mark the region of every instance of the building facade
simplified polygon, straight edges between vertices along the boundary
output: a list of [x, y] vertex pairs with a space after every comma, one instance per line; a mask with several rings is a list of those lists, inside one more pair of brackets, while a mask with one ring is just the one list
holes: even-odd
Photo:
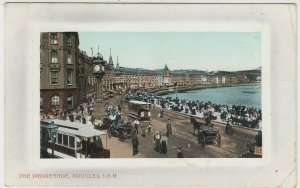
[[79, 43], [78, 33], [74, 32], [65, 33], [57, 32], [51, 33], [41, 33], [40, 40], [40, 100], [41, 111], [47, 112], [61, 109], [66, 110], [75, 108], [78, 104], [80, 99], [78, 90], [79, 86], [78, 61], [79, 51], [78, 47]]
[[79, 69], [79, 91], [80, 101], [85, 101], [90, 97], [94, 96], [96, 93], [96, 80], [95, 76], [92, 73], [93, 69], [93, 65], [92, 58], [86, 55], [88, 54], [84, 53], [86, 52], [80, 51], [79, 56], [79, 65], [78, 63]]
[[[54, 32], [52, 33], [41, 33], [40, 40], [40, 81], [40, 101], [41, 111], [46, 112], [50, 112], [54, 110], [72, 110], [88, 98], [96, 95], [96, 79], [93, 74], [93, 57], [89, 57], [85, 52], [79, 50], [79, 40], [78, 33], [74, 32]], [[122, 91], [130, 89], [152, 89], [164, 87], [194, 87], [204, 85], [214, 85], [237, 84], [245, 83], [249, 80], [245, 73], [231, 72], [207, 72], [195, 70], [183, 70], [171, 71], [166, 64], [162, 70], [153, 70], [139, 69], [120, 67], [118, 59], [115, 68], [110, 49], [110, 54], [109, 59], [105, 67], [106, 73], [103, 78], [102, 83], [102, 88], [104, 92], [111, 91]], [[259, 81], [259, 73], [255, 72]]]

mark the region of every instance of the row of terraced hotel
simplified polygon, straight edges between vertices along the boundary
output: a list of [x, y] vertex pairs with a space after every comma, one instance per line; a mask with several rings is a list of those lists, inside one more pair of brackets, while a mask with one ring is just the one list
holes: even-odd
[[[85, 52], [79, 49], [79, 37], [77, 32], [55, 32], [50, 33], [41, 33], [40, 40], [40, 99], [41, 111], [46, 112], [59, 109], [67, 110], [77, 108], [78, 104], [82, 103], [87, 98], [95, 94], [96, 80], [92, 73], [93, 67], [93, 57], [89, 57]], [[172, 71], [165, 65], [163, 69], [159, 70], [134, 69], [119, 65], [118, 59], [115, 67], [113, 60], [111, 53], [105, 68], [106, 72], [102, 84], [103, 91], [122, 91], [136, 89], [154, 89], [171, 87], [175, 85], [178, 87], [193, 87], [203, 85], [211, 85], [238, 84], [247, 82], [248, 80], [245, 74], [232, 73], [228, 74], [216, 74], [195, 70], [177, 70]]]

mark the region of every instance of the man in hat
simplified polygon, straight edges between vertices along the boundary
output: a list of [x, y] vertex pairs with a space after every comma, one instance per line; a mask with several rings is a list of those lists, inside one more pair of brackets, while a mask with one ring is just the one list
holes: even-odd
[[134, 119], [136, 120], [132, 123], [134, 123], [134, 127], [136, 131], [137, 135], [138, 133], [138, 129], [140, 122], [139, 123], [138, 119]]
[[160, 111], [160, 118], [163, 118], [164, 112], [164, 110], [162, 108]]
[[233, 126], [232, 121], [230, 118], [227, 122], [226, 126], [225, 131], [227, 134], [232, 134], [233, 132]]
[[168, 121], [166, 128], [167, 130], [166, 136], [169, 137], [169, 135], [173, 134], [172, 133], [172, 126], [171, 121], [169, 118]]
[[133, 153], [133, 155], [136, 155], [138, 152], [138, 147], [139, 143], [138, 138], [136, 133], [135, 132], [132, 138]]
[[152, 130], [151, 123], [149, 121], [147, 124], [147, 128], [148, 134], [151, 134], [151, 128]]

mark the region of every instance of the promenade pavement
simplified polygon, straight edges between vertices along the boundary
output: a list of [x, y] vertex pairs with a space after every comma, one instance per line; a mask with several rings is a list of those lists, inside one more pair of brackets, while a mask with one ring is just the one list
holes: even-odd
[[[214, 128], [220, 131], [222, 142], [221, 147], [214, 145], [207, 145], [203, 147], [198, 143], [197, 138], [193, 133], [193, 127], [190, 122], [190, 117], [184, 114], [180, 114], [176, 112], [165, 110], [164, 118], [159, 118], [158, 116], [160, 108], [154, 107], [151, 110], [151, 116], [152, 132], [144, 137], [140, 135], [140, 130], [138, 135], [139, 141], [139, 153], [133, 157], [132, 152], [132, 148], [131, 139], [123, 140], [113, 137], [108, 139], [108, 147], [111, 151], [111, 158], [133, 158], [131, 157], [140, 158], [176, 158], [177, 147], [180, 147], [185, 158], [233, 158], [238, 156], [247, 150], [247, 143], [254, 142], [255, 135], [257, 134], [257, 130], [251, 130], [239, 128], [235, 128], [234, 134], [228, 136], [225, 132], [225, 125], [221, 122], [213, 122]], [[171, 119], [172, 125], [173, 133], [168, 140], [168, 150], [167, 154], [162, 154], [154, 151], [153, 147], [154, 143], [153, 142], [154, 132], [157, 130], [161, 132], [166, 132], [167, 119]], [[128, 118], [128, 108], [125, 103], [122, 107], [122, 118], [126, 121], [129, 119], [132, 123], [135, 120]], [[108, 101], [116, 105], [120, 104], [120, 96], [116, 95]]]

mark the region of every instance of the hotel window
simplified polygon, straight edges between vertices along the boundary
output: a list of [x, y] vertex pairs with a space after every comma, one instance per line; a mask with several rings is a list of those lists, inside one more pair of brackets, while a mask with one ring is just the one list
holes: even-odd
[[73, 71], [70, 69], [68, 69], [67, 72], [67, 85], [72, 85], [72, 75]]
[[71, 57], [71, 52], [69, 51], [67, 51], [67, 64], [72, 64]]
[[51, 76], [50, 74], [51, 78], [51, 85], [58, 85], [58, 71], [51, 71]]
[[52, 106], [59, 106], [60, 100], [59, 96], [57, 95], [56, 95], [52, 97]]
[[57, 44], [57, 33], [51, 33], [51, 37], [50, 35], [51, 39], [51, 44]]
[[69, 147], [74, 148], [75, 146], [75, 138], [71, 136], [69, 136]]
[[57, 63], [57, 52], [53, 50], [52, 52], [51, 50], [51, 62], [53, 63]]
[[42, 112], [43, 108], [43, 99], [44, 98], [40, 97], [40, 109]]
[[73, 106], [73, 96], [68, 96], [67, 99], [67, 108], [70, 109], [71, 108], [72, 110]]
[[71, 36], [67, 35], [67, 46], [71, 46]]

